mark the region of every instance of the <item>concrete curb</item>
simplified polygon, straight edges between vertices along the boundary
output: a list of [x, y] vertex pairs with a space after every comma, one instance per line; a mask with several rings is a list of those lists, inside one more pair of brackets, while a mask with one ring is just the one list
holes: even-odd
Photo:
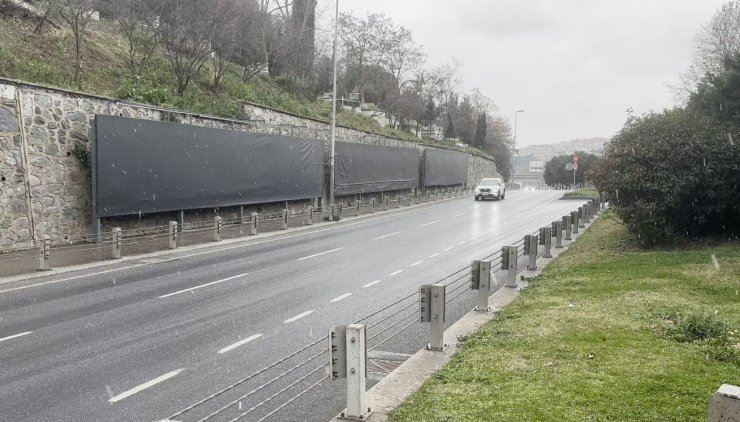
[[368, 213], [358, 216], [346, 217], [337, 222], [327, 222], [323, 221], [310, 225], [263, 233], [251, 236], [223, 240], [219, 242], [212, 242], [180, 247], [173, 250], [167, 249], [143, 254], [126, 256], [116, 260], [106, 260], [65, 267], [55, 268], [51, 270], [6, 277], [0, 277], [0, 285], [15, 283], [78, 271], [119, 266], [121, 271], [128, 268], [128, 263], [136, 265], [134, 261], [162, 257], [170, 257], [170, 259], [179, 259], [178, 254], [204, 250], [213, 247], [215, 253], [224, 246], [238, 247], [278, 240], [288, 237], [311, 234], [333, 229], [339, 226], [358, 224], [367, 220], [388, 218], [393, 215], [416, 210], [422, 207], [432, 207], [456, 200], [464, 199], [472, 195], [471, 193], [418, 204], [389, 209], [388, 211], [378, 210], [374, 213]]
[[[449, 362], [460, 346], [459, 339], [466, 337], [478, 330], [485, 323], [493, 319], [502, 308], [515, 300], [518, 296], [520, 291], [528, 287], [530, 281], [540, 275], [549, 264], [568, 249], [601, 215], [604, 211], [600, 211], [588, 224], [577, 233], [572, 233], [572, 240], [561, 248], [557, 249], [553, 247], [551, 251], [552, 258], [540, 258], [537, 262], [537, 270], [524, 270], [516, 275], [520, 285], [516, 288], [502, 287], [489, 297], [490, 312], [484, 313], [472, 310], [444, 331], [444, 341], [449, 347], [442, 352], [434, 352], [423, 349], [415, 354], [375, 385], [367, 392], [369, 405], [373, 412], [366, 421], [373, 422], [384, 422], [388, 420], [390, 413], [418, 389], [431, 376]], [[347, 421], [337, 415], [330, 421], [335, 422]]]

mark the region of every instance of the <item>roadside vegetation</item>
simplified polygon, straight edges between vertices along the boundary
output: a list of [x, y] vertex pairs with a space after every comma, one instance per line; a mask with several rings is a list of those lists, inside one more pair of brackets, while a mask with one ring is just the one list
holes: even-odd
[[597, 189], [592, 187], [584, 188], [578, 189], [574, 191], [566, 192], [563, 196], [567, 198], [599, 198], [599, 193]]
[[649, 420], [694, 421], [707, 419], [707, 397], [723, 383], [740, 385], [740, 316], [737, 305], [740, 301], [740, 243], [732, 242], [674, 250], [642, 250], [638, 241], [612, 212], [607, 212], [513, 302], [481, 329], [467, 339], [452, 360], [393, 413], [392, 421], [590, 421], [594, 420], [637, 421]]

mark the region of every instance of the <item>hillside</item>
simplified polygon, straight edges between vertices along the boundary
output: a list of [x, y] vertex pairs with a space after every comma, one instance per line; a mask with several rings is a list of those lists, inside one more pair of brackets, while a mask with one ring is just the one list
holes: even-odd
[[[255, 77], [246, 82], [241, 81], [242, 68], [228, 62], [221, 87], [214, 89], [211, 84], [212, 64], [207, 62], [182, 96], [176, 95], [176, 84], [167, 58], [161, 51], [157, 51], [147, 72], [141, 77], [131, 77], [127, 67], [128, 54], [126, 41], [115, 23], [103, 20], [90, 23], [85, 38], [82, 66], [83, 81], [78, 85], [73, 82], [74, 66], [74, 36], [68, 29], [55, 29], [48, 26], [39, 34], [34, 33], [34, 23], [17, 17], [0, 14], [0, 77], [8, 78], [61, 87], [105, 96], [230, 118], [244, 118], [241, 102], [248, 102], [269, 107], [310, 118], [328, 121], [331, 109], [330, 103], [316, 99], [312, 100], [291, 94], [276, 81], [265, 75]], [[420, 141], [415, 135], [404, 131], [383, 127], [372, 118], [344, 109], [338, 116], [339, 125], [407, 140]]]

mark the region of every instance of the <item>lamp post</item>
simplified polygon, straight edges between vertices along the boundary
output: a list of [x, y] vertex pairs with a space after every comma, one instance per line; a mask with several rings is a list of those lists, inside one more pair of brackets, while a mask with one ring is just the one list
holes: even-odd
[[335, 163], [336, 126], [337, 87], [337, 56], [338, 34], [339, 2], [339, 0], [336, 0], [335, 5], [335, 20], [333, 46], [333, 89], [332, 102], [331, 125], [330, 167], [329, 198], [331, 207], [335, 204], [334, 189], [335, 177], [334, 173]]
[[[513, 138], [514, 144], [514, 154], [516, 151], [517, 131], [518, 115], [519, 113], [523, 113], [526, 111], [522, 109], [516, 111], [515, 114], [514, 136]], [[512, 153], [511, 176], [511, 180], [513, 183], [514, 167], [514, 156]]]

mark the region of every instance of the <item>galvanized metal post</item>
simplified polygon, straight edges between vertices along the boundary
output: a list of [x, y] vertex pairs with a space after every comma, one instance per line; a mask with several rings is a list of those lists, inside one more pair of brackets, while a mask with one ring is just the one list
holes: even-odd
[[42, 239], [39, 249], [39, 271], [46, 271], [50, 269], [49, 264], [51, 244], [50, 238], [47, 236]]
[[214, 216], [214, 225], [213, 240], [218, 243], [221, 239], [222, 219], [220, 216], [216, 216], [215, 218]]
[[177, 221], [176, 221], [178, 225], [177, 228], [179, 233], [181, 233], [184, 228], [185, 222], [185, 212], [184, 210], [180, 210], [177, 214]]
[[578, 212], [579, 229], [580, 228], [585, 228], [585, 212], [584, 207], [579, 207]]
[[122, 231], [120, 227], [114, 227], [112, 230], [112, 259], [121, 259], [122, 253], [121, 255], [122, 243]]
[[517, 247], [513, 246], [504, 246], [502, 249], [502, 270], [507, 271], [507, 281], [505, 285], [507, 287], [514, 288], [518, 286], [517, 282], [516, 277], [518, 266], [518, 252]]
[[544, 245], [544, 253], [543, 258], [552, 258], [551, 254], [552, 234], [550, 226], [541, 228], [540, 244]]
[[361, 211], [361, 202], [362, 201], [358, 200], [355, 205], [355, 215], [356, 217], [360, 215]]
[[536, 270], [536, 263], [538, 251], [538, 245], [539, 241], [537, 235], [529, 235], [529, 243], [525, 242], [525, 250], [528, 256], [528, 260], [527, 269], [530, 270]]
[[345, 417], [349, 419], [362, 420], [367, 419], [371, 410], [368, 405], [369, 404], [366, 391], [367, 361], [366, 329], [364, 325], [358, 324], [351, 324], [346, 327], [347, 379], [347, 413]]
[[313, 220], [314, 214], [314, 210], [312, 206], [309, 206], [307, 217], [307, 223], [308, 225], [312, 225], [314, 224]]
[[250, 234], [253, 235], [257, 235], [259, 231], [259, 214], [253, 211], [250, 215]]
[[371, 213], [375, 213], [375, 206], [376, 202], [375, 198], [372, 198], [371, 201]]
[[579, 219], [579, 211], [574, 211], [572, 212], [571, 213], [571, 220], [573, 228], [572, 229], [572, 233], [574, 234], [578, 234], [579, 232], [579, 228], [580, 224]]
[[444, 350], [444, 342], [443, 338], [445, 318], [446, 292], [446, 286], [443, 284], [433, 284], [431, 290], [431, 342], [428, 347], [429, 350], [436, 351], [440, 351]]
[[590, 223], [591, 213], [590, 206], [587, 202], [587, 204], [585, 204], [583, 209], [584, 219], [584, 225]]
[[243, 205], [240, 205], [237, 212], [237, 219], [239, 222], [239, 224], [246, 224], [246, 220], [245, 216], [244, 207]]
[[389, 211], [390, 207], [390, 197], [387, 197], [386, 195], [384, 203], [384, 211]]
[[478, 290], [477, 304], [475, 310], [482, 312], [488, 312], [490, 309], [488, 305], [488, 301], [491, 287], [490, 279], [491, 261], [474, 261], [471, 265], [471, 278], [473, 282], [472, 288]]
[[179, 224], [175, 221], [170, 221], [169, 224], [169, 230], [168, 243], [169, 249], [176, 249], [177, 247], [178, 228]]
[[555, 235], [555, 247], [556, 249], [560, 249], [564, 246], [562, 246], [563, 230], [563, 225], [562, 221], [556, 221], [552, 224], [554, 225]]
[[571, 215], [565, 215], [567, 216], [563, 216], [562, 221], [563, 226], [565, 230], [565, 235], [564, 240], [568, 241], [572, 240], [571, 232], [572, 230]]

